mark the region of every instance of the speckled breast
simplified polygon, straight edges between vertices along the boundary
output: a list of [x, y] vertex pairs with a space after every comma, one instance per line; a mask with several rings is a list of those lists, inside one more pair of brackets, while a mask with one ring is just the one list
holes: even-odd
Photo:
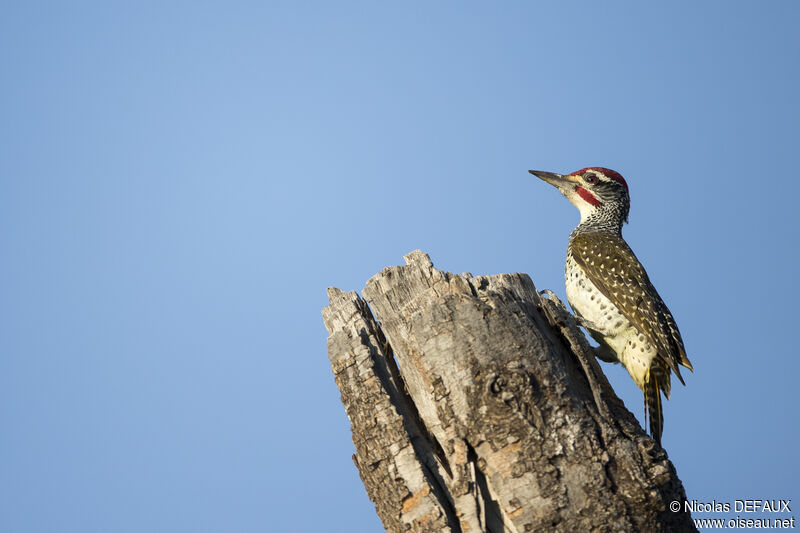
[[571, 306], [579, 315], [597, 326], [597, 331], [605, 337], [618, 335], [627, 329], [630, 325], [628, 320], [596, 287], [577, 264], [568, 252], [565, 271], [566, 296]]
[[642, 388], [646, 374], [656, 353], [654, 348], [617, 307], [612, 304], [610, 300], [601, 293], [568, 253], [565, 274], [567, 299], [575, 312], [595, 325], [596, 329], [587, 328], [594, 339], [608, 346], [627, 370], [637, 385]]

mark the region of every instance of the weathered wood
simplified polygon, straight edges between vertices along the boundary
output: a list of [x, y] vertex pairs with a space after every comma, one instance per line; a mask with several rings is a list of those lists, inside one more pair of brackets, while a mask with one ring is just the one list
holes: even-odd
[[327, 329], [329, 357], [351, 425], [356, 452], [354, 460], [369, 495], [387, 531], [486, 532], [579, 531], [696, 531], [687, 513], [669, 511], [671, 501], [685, 501], [684, 490], [665, 452], [650, 439], [616, 396], [571, 316], [555, 297], [541, 298], [527, 274], [483, 276], [457, 275], [436, 270], [426, 254], [416, 251], [406, 256], [407, 266], [388, 267], [367, 282], [363, 297], [329, 288], [330, 305], [322, 311]]

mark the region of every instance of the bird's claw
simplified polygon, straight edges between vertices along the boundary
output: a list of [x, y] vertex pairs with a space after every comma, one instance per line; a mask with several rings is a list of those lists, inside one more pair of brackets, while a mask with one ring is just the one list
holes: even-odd
[[590, 346], [590, 347], [594, 352], [595, 357], [605, 362], [610, 363], [618, 363], [620, 362], [616, 354], [607, 346], [601, 343], [598, 347]]
[[583, 316], [575, 315], [575, 318], [578, 325], [583, 327], [588, 330], [599, 331], [600, 328], [593, 322], [582, 317]]

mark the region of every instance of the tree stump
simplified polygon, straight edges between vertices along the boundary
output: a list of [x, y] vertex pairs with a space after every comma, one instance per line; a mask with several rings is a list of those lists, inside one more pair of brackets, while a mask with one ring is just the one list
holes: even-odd
[[[450, 274], [436, 269], [427, 254], [416, 251], [405, 256], [407, 266], [388, 267], [368, 281], [362, 296], [329, 288], [330, 305], [322, 311], [329, 334], [328, 354], [351, 426], [356, 452], [353, 459], [387, 532], [442, 532], [615, 531], [697, 531], [684, 510], [685, 492], [665, 451], [647, 435], [612, 390], [574, 319], [554, 295], [542, 297], [527, 274], [480, 276]], [[679, 512], [669, 510], [673, 501], [681, 502]]]

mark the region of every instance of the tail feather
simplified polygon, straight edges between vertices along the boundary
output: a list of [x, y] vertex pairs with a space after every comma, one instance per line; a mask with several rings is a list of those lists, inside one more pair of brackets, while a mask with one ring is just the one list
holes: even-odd
[[654, 440], [660, 445], [663, 428], [663, 416], [661, 396], [662, 391], [667, 399], [669, 399], [671, 386], [668, 367], [656, 364], [654, 364], [648, 371], [646, 375], [643, 389], [645, 406], [645, 421], [649, 418], [649, 425], [651, 434]]

